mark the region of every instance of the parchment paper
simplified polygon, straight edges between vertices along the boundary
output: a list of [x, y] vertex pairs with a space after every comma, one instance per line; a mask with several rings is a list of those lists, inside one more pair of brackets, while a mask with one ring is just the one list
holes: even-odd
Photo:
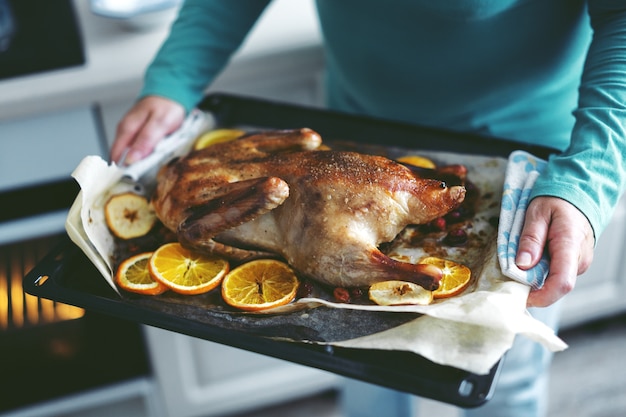
[[[483, 197], [472, 223], [472, 245], [459, 248], [447, 248], [444, 253], [433, 254], [464, 263], [472, 269], [473, 283], [463, 294], [425, 306], [383, 306], [333, 303], [326, 296], [301, 299], [287, 307], [271, 312], [271, 316], [242, 314], [225, 310], [214, 301], [216, 297], [209, 295], [196, 298], [167, 295], [149, 298], [134, 297], [131, 302], [162, 306], [163, 310], [215, 324], [217, 315], [247, 330], [254, 329], [272, 320], [272, 329], [281, 329], [281, 319], [301, 330], [296, 337], [278, 332], [270, 337], [356, 348], [413, 351], [439, 364], [451, 366], [478, 374], [486, 374], [511, 346], [516, 335], [528, 336], [554, 352], [568, 347], [547, 326], [531, 317], [525, 308], [529, 287], [502, 276], [496, 257], [496, 230], [492, 220], [498, 216], [506, 159], [438, 152], [415, 151], [440, 163], [462, 163], [468, 167], [468, 176], [480, 189]], [[157, 169], [174, 155], [185, 153], [197, 134], [214, 126], [210, 116], [199, 112], [194, 112], [179, 131], [164, 140], [150, 158], [130, 168], [120, 168], [95, 156], [87, 156], [72, 174], [82, 188], [67, 217], [66, 228], [69, 236], [94, 264], [112, 288], [119, 292], [113, 281], [115, 241], [104, 222], [103, 206], [110, 195], [129, 189], [148, 195]], [[417, 262], [423, 255], [432, 254], [433, 247], [413, 245], [410, 230], [406, 230], [406, 236], [400, 236], [391, 248], [389, 254], [404, 261]], [[315, 331], [308, 331], [317, 306], [322, 306], [328, 327], [336, 326], [337, 332], [329, 332], [330, 336], [317, 335]], [[332, 321], [348, 317], [359, 322], [372, 324], [370, 331]], [[406, 153], [406, 149], [384, 148], [384, 152], [391, 157]], [[380, 153], [381, 147], [371, 147], [363, 151]], [[399, 320], [388, 320], [389, 313], [396, 313]], [[203, 302], [207, 312], [203, 315]]]

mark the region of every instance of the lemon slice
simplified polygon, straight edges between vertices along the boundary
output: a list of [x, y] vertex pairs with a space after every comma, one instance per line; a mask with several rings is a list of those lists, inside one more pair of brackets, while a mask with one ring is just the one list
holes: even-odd
[[221, 257], [201, 254], [188, 250], [178, 243], [167, 243], [158, 248], [151, 257], [149, 263], [149, 271], [153, 279], [160, 282], [173, 291], [182, 294], [198, 294], [205, 293], [217, 287], [229, 269], [229, 262]]
[[236, 129], [230, 129], [224, 128], [222, 129], [218, 129], [207, 132], [199, 136], [194, 143], [194, 150], [202, 149], [217, 143], [225, 142], [233, 140], [243, 136], [246, 132], [242, 130]]
[[298, 280], [293, 270], [284, 262], [268, 259], [250, 261], [241, 265], [227, 274], [222, 284], [222, 297], [227, 304], [236, 308], [247, 311], [258, 311], [273, 308], [287, 304], [295, 298], [299, 284]]
[[439, 267], [443, 272], [442, 278], [438, 289], [433, 291], [433, 295], [434, 299], [451, 297], [460, 293], [468, 287], [471, 279], [471, 272], [470, 268], [462, 264], [448, 260], [436, 257], [428, 257], [419, 261], [420, 264], [430, 264]]
[[115, 281], [118, 286], [124, 290], [141, 294], [152, 295], [157, 295], [167, 291], [168, 287], [157, 281], [152, 278], [149, 272], [148, 265], [152, 252], [146, 252], [132, 256], [121, 263], [115, 276]]
[[407, 164], [422, 168], [431, 169], [435, 169], [436, 165], [433, 161], [428, 158], [422, 156], [416, 155], [411, 155], [402, 157], [396, 159], [399, 163]]
[[433, 295], [432, 291], [426, 290], [421, 286], [411, 282], [393, 280], [376, 283], [370, 286], [368, 293], [370, 300], [381, 306], [408, 305], [427, 305], [431, 303], [433, 299]]
[[112, 233], [116, 236], [125, 240], [142, 236], [148, 233], [154, 225], [157, 219], [155, 212], [146, 197], [130, 192], [113, 195], [105, 204], [104, 211], [106, 223]]

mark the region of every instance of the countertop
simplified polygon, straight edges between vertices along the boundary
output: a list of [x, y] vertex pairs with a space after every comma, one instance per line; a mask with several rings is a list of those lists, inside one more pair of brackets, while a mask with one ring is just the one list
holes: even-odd
[[[0, 122], [63, 109], [79, 107], [93, 103], [112, 101], [134, 97], [140, 89], [143, 72], [167, 35], [171, 21], [175, 18], [176, 11], [171, 9], [158, 26], [140, 29], [132, 28], [115, 20], [93, 15], [86, 0], [73, 0], [82, 32], [86, 59], [83, 66], [12, 78], [0, 81]], [[274, 0], [261, 17], [227, 68], [245, 64], [246, 60], [261, 55], [318, 45], [322, 42], [313, 0]]]

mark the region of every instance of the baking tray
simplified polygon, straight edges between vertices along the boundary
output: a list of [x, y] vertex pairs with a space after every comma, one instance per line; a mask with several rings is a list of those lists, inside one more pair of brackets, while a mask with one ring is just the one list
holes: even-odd
[[[24, 290], [30, 294], [122, 318], [312, 367], [466, 408], [477, 407], [490, 400], [500, 366], [500, 361], [485, 375], [478, 375], [452, 367], [439, 365], [411, 352], [348, 348], [303, 342], [283, 341], [273, 337], [277, 324], [269, 317], [255, 319], [253, 327], [244, 329], [230, 324], [227, 318], [214, 315], [202, 316], [182, 314], [174, 307], [147, 301], [140, 297], [122, 297], [113, 290], [79, 248], [66, 238], [24, 277]], [[470, 135], [359, 116], [224, 94], [214, 94], [206, 97], [198, 107], [214, 116], [218, 126], [248, 125], [263, 128], [291, 128], [310, 127], [329, 140], [338, 139], [367, 144], [379, 144], [492, 156], [506, 156], [515, 149], [523, 149], [545, 158], [551, 153], [550, 149], [476, 135]], [[352, 310], [332, 311], [348, 327], [357, 319]], [[417, 316], [390, 313], [389, 320], [405, 322]], [[314, 309], [320, 320], [324, 320], [324, 309]], [[305, 332], [310, 329], [297, 329], [297, 322], [292, 330]]]

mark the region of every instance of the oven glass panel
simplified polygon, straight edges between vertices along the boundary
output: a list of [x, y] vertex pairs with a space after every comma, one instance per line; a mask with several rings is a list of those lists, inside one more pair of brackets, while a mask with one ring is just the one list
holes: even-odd
[[89, 390], [152, 374], [141, 327], [136, 323], [91, 313], [80, 308], [32, 296], [22, 290], [22, 278], [60, 241], [61, 236], [53, 235], [0, 245], [0, 359], [0, 373], [3, 383], [0, 393], [0, 414], [47, 401], [71, 396]]

